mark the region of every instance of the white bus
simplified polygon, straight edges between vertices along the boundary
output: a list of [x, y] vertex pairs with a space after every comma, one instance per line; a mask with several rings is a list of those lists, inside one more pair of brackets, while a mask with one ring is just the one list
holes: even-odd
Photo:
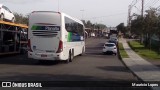
[[85, 32], [83, 23], [79, 20], [69, 16], [65, 14], [60, 12], [46, 11], [33, 11], [29, 16], [29, 21], [28, 40], [28, 58], [36, 59], [40, 61], [47, 60], [65, 60], [67, 63], [72, 61], [74, 56], [81, 55], [85, 52], [85, 38], [84, 36]]

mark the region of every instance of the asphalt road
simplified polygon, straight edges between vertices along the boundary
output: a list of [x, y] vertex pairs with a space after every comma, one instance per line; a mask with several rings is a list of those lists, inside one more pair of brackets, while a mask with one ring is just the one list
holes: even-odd
[[[66, 64], [62, 62], [47, 62], [43, 64], [38, 63], [36, 60], [32, 60], [28, 59], [26, 55], [17, 55], [0, 58], [0, 80], [3, 81], [111, 81], [116, 81], [118, 82], [114, 84], [118, 84], [119, 82], [126, 81], [138, 81], [138, 79], [133, 75], [129, 69], [125, 67], [121, 61], [122, 60], [119, 60], [117, 56], [113, 55], [103, 55], [102, 53], [102, 49], [103, 45], [106, 41], [106, 39], [91, 39], [91, 38], [86, 40], [86, 54], [82, 56], [78, 56], [74, 58], [73, 62]], [[68, 88], [67, 89], [72, 90], [82, 90], [82, 88]], [[56, 90], [66, 89], [67, 88], [55, 88], [53, 89]], [[86, 90], [90, 90], [91, 89], [89, 88], [85, 88]], [[98, 90], [101, 90], [105, 88], [99, 88]], [[23, 90], [19, 88], [17, 89], [14, 90]], [[25, 90], [29, 90], [31, 89], [26, 89], [22, 88]], [[97, 90], [97, 86], [94, 90]], [[135, 89], [138, 90], [142, 90], [140, 89]], [[4, 87], [3, 90], [5, 90]], [[1, 87], [0, 90], [2, 89]], [[38, 90], [40, 89], [35, 89]]]

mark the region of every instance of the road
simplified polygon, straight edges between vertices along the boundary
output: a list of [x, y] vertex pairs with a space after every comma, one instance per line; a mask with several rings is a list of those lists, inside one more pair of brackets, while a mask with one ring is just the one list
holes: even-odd
[[[126, 68], [118, 57], [114, 55], [103, 55], [102, 52], [102, 48], [105, 41], [106, 43], [106, 39], [99, 38], [93, 39], [91, 38], [86, 40], [86, 54], [82, 56], [78, 56], [74, 58], [73, 62], [66, 64], [62, 62], [47, 62], [43, 64], [41, 64], [36, 61], [28, 59], [26, 55], [18, 55], [0, 58], [0, 80], [3, 81], [107, 81], [111, 80], [120, 81], [138, 81], [138, 80], [131, 72], [128, 68]], [[59, 90], [61, 89], [56, 89]]]

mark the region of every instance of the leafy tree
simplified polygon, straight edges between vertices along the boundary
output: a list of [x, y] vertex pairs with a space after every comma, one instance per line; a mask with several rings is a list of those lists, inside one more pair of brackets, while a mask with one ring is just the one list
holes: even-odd
[[147, 46], [151, 48], [151, 38], [154, 33], [155, 33], [156, 29], [157, 17], [156, 13], [156, 9], [152, 8], [150, 10], [146, 10], [147, 15], [146, 13], [145, 17], [139, 16], [137, 16], [137, 18], [133, 20], [132, 19], [131, 26], [131, 33], [134, 34], [141, 36], [141, 42], [143, 41], [144, 35], [145, 37], [145, 44], [144, 42], [146, 48]]
[[141, 35], [142, 32], [143, 34], [142, 29], [142, 25], [143, 21], [142, 23], [142, 17], [141, 16], [137, 16], [137, 18], [136, 19], [131, 21], [131, 33], [139, 36]]
[[86, 23], [86, 27], [88, 28], [92, 26], [91, 20], [90, 22], [89, 19]]
[[14, 12], [15, 18], [15, 23], [26, 24], [27, 26], [28, 22], [28, 16], [25, 16], [21, 14], [15, 13]]
[[116, 26], [118, 31], [124, 34], [124, 35], [128, 34], [127, 33], [126, 34], [127, 30], [125, 26], [124, 27], [124, 23], [120, 23], [120, 24]]
[[155, 36], [156, 34], [159, 40], [158, 43], [159, 48], [158, 46], [158, 54], [160, 54], [160, 16], [158, 16], [157, 23], [157, 27], [155, 33], [156, 31]]
[[99, 30], [102, 29], [106, 28], [107, 26], [103, 24], [93, 24], [89, 19], [88, 21], [82, 20], [82, 21], [84, 24], [86, 28], [99, 29]]
[[147, 13], [147, 14], [144, 19], [144, 23], [145, 21], [144, 26], [144, 31], [146, 39], [145, 42], [145, 46], [148, 46], [151, 50], [151, 38], [155, 32], [156, 31], [156, 27], [157, 19], [156, 10], [152, 8], [151, 9], [146, 11]]
[[143, 42], [144, 28], [144, 23], [145, 23], [142, 16], [141, 15], [137, 15], [137, 17], [133, 20], [131, 22], [131, 34], [134, 35], [135, 35], [142, 38], [140, 40], [142, 44]]

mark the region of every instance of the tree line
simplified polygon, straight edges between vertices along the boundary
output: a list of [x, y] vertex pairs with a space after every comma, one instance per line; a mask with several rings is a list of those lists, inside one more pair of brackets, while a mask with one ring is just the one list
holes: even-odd
[[151, 9], [144, 11], [147, 13], [143, 16], [141, 15], [137, 15], [136, 14], [135, 19], [131, 20], [131, 26], [130, 30], [129, 28], [124, 26], [124, 23], [122, 23], [117, 26], [118, 30], [125, 34], [125, 35], [129, 33], [129, 29], [131, 34], [131, 35], [135, 35], [139, 37], [140, 37], [141, 43], [143, 43], [145, 46], [146, 47], [151, 49], [152, 47], [152, 37], [154, 36], [159, 39], [159, 40], [157, 40], [158, 51], [160, 52], [160, 14], [158, 10], [155, 8], [149, 8]]
[[[94, 24], [89, 20], [82, 20], [82, 21], [84, 24], [86, 28], [96, 29], [100, 29], [98, 30], [106, 28], [106, 25], [102, 24], [98, 23], [100, 24]], [[26, 16], [22, 14], [14, 13], [16, 21], [15, 19], [15, 23], [25, 24], [28, 25], [28, 15], [26, 15]]]
[[88, 28], [101, 30], [105, 28], [107, 28], [107, 26], [103, 24], [99, 23], [94, 24], [89, 20], [84, 21], [86, 20], [82, 20], [82, 21], [85, 26], [85, 28]]
[[28, 15], [24, 16], [26, 15], [20, 14], [15, 12], [14, 14], [15, 18], [15, 23], [24, 24], [28, 25], [28, 20], [29, 22], [28, 18]]

